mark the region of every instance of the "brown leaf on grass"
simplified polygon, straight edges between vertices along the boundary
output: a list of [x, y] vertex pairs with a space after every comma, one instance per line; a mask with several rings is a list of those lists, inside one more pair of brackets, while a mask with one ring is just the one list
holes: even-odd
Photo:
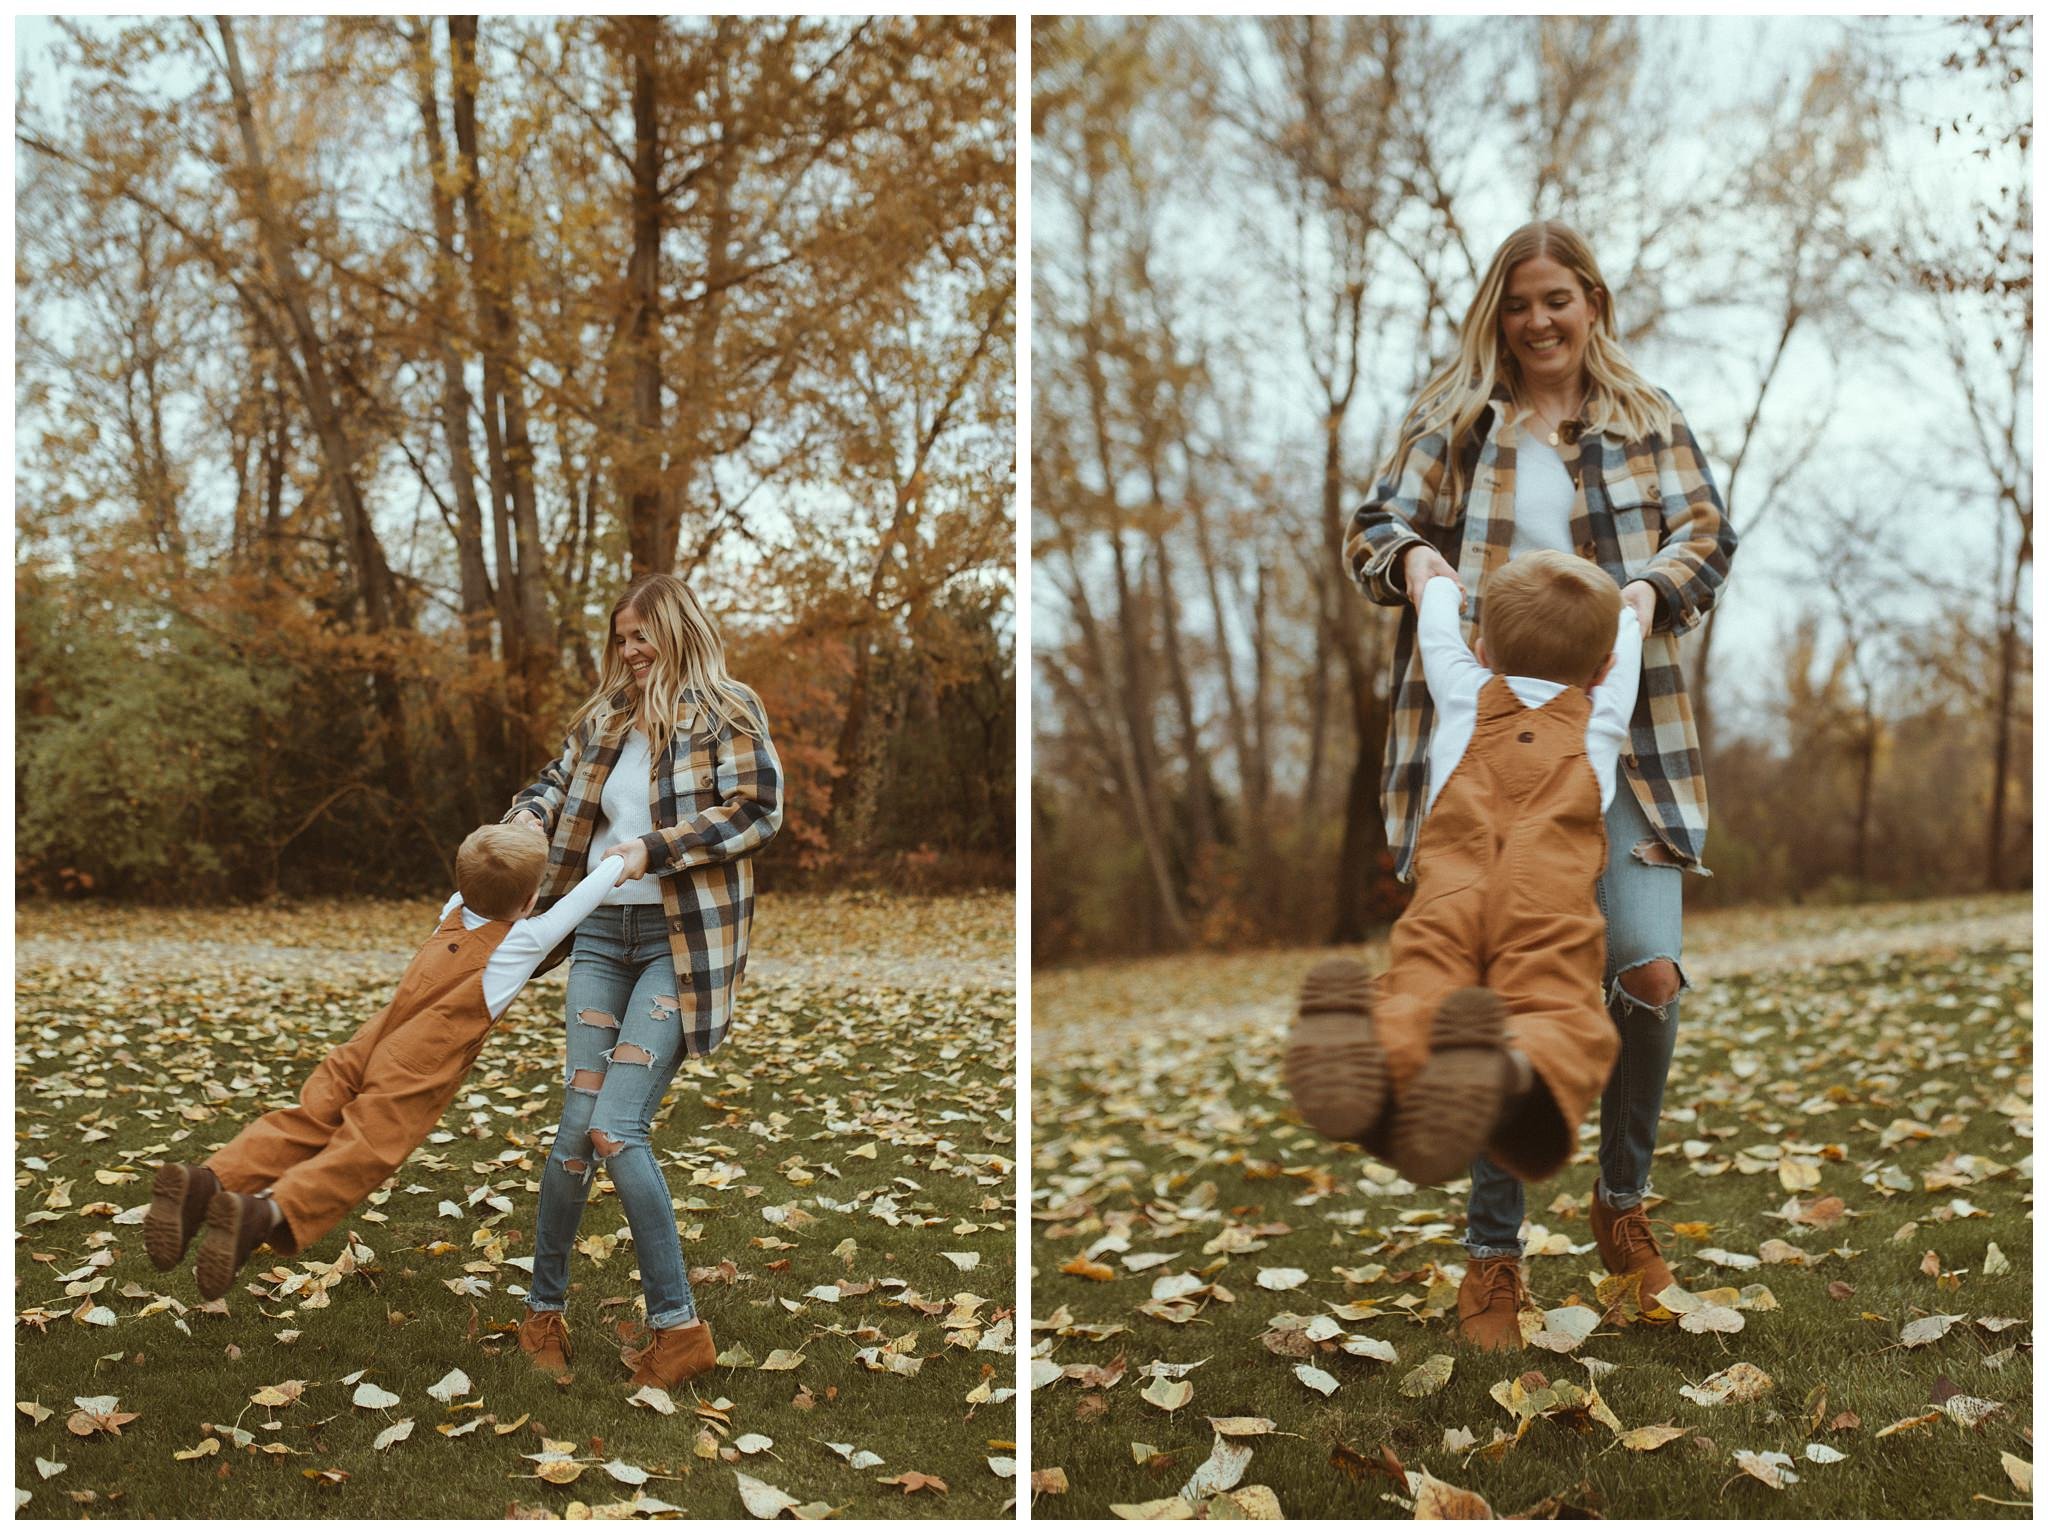
[[1943, 1415], [1939, 1410], [1925, 1414], [1899, 1420], [1877, 1431], [1875, 1437], [1880, 1439], [1927, 1426], [1941, 1421]]
[[66, 1428], [75, 1436], [86, 1437], [103, 1432], [117, 1437], [121, 1437], [122, 1425], [136, 1420], [140, 1414], [120, 1412], [118, 1398], [111, 1396], [73, 1398], [78, 1410], [67, 1418]]
[[1419, 1519], [1491, 1519], [1495, 1517], [1492, 1508], [1481, 1494], [1442, 1482], [1423, 1471], [1415, 1474], [1413, 1491], [1415, 1496], [1414, 1518]]
[[1107, 1398], [1100, 1392], [1091, 1392], [1080, 1397], [1076, 1404], [1074, 1416], [1077, 1422], [1089, 1422], [1106, 1414], [1108, 1410]]
[[1084, 1255], [1078, 1255], [1061, 1266], [1060, 1272], [1099, 1282], [1113, 1281], [1116, 1277], [1115, 1270], [1108, 1265], [1088, 1258]]
[[1374, 1456], [1367, 1456], [1339, 1441], [1328, 1456], [1329, 1464], [1343, 1472], [1355, 1483], [1370, 1474], [1384, 1477], [1403, 1489], [1407, 1488], [1407, 1473], [1402, 1463], [1389, 1445], [1382, 1443]]
[[899, 1476], [876, 1479], [879, 1484], [900, 1486], [904, 1495], [927, 1490], [943, 1494], [949, 1491], [944, 1479], [909, 1470]]
[[1825, 1289], [1829, 1298], [1836, 1301], [1842, 1301], [1852, 1298], [1856, 1293], [1855, 1287], [1844, 1281], [1836, 1280], [1830, 1282]]
[[1685, 1437], [1689, 1430], [1666, 1423], [1654, 1425], [1647, 1425], [1628, 1430], [1619, 1436], [1617, 1442], [1625, 1449], [1641, 1452], [1652, 1452], [1675, 1440]]

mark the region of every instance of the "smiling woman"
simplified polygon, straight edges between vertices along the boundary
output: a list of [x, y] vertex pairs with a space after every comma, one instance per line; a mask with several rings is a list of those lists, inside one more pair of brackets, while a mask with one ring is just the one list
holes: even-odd
[[599, 1161], [605, 1162], [632, 1230], [653, 1338], [635, 1360], [635, 1382], [670, 1388], [710, 1367], [715, 1351], [708, 1326], [697, 1317], [666, 1182], [649, 1144], [654, 1115], [685, 1057], [707, 1055], [725, 1041], [746, 956], [753, 906], [751, 856], [771, 839], [782, 822], [781, 772], [758, 697], [729, 676], [719, 632], [686, 584], [670, 574], [652, 574], [634, 581], [613, 608], [598, 687], [575, 718], [563, 753], [516, 800], [506, 819], [529, 821], [551, 836], [540, 903], [579, 877], [595, 847], [624, 861], [613, 895], [576, 928], [566, 1001], [565, 1090], [554, 1147], [541, 1178], [533, 1283], [519, 1342], [538, 1367], [557, 1374], [568, 1369], [568, 1262]]

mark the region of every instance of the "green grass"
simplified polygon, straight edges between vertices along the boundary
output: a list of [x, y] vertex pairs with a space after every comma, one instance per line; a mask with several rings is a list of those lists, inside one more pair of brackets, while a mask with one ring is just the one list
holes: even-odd
[[[1014, 1384], [1014, 1261], [1013, 999], [1007, 991], [847, 989], [749, 983], [732, 1042], [708, 1061], [687, 1064], [655, 1133], [693, 1270], [735, 1264], [735, 1278], [697, 1278], [696, 1297], [722, 1348], [803, 1353], [794, 1371], [722, 1367], [677, 1391], [674, 1417], [633, 1405], [613, 1328], [637, 1313], [633, 1250], [616, 1197], [602, 1181], [581, 1233], [611, 1251], [578, 1253], [570, 1305], [575, 1377], [560, 1388], [529, 1368], [513, 1343], [538, 1184], [559, 1093], [561, 972], [524, 994], [438, 1131], [377, 1197], [304, 1257], [332, 1263], [350, 1230], [374, 1255], [314, 1308], [261, 1278], [276, 1260], [259, 1254], [220, 1316], [200, 1313], [189, 1269], [158, 1275], [122, 1213], [146, 1205], [151, 1162], [199, 1159], [265, 1106], [289, 1096], [318, 1058], [383, 1003], [396, 974], [339, 983], [234, 973], [174, 974], [91, 968], [94, 946], [79, 944], [76, 964], [39, 966], [17, 976], [16, 1397], [54, 1410], [39, 1426], [17, 1411], [17, 1487], [32, 1493], [25, 1515], [236, 1518], [501, 1517], [512, 1504], [562, 1514], [635, 1496], [601, 1468], [614, 1459], [650, 1473], [641, 1491], [697, 1517], [744, 1517], [735, 1471], [853, 1516], [996, 1517], [1013, 1491], [987, 1464], [1016, 1438], [1013, 1399], [966, 1400]], [[107, 1395], [136, 1416], [117, 1437], [68, 1433], [74, 1398]], [[570, 1443], [585, 1469], [567, 1486], [533, 1478], [543, 1439]], [[211, 1425], [239, 1425], [255, 1444], [176, 1461]], [[915, 1378], [868, 1369], [855, 1353], [890, 1344], [923, 1361]], [[774, 1446], [731, 1463], [696, 1453], [704, 1429], [720, 1444], [765, 1434]], [[96, 1294], [68, 1294], [64, 1279], [100, 1250], [114, 1254]], [[384, 1411], [351, 1407], [356, 1372], [403, 1400]], [[272, 1411], [249, 1398], [281, 1381], [307, 1381], [297, 1403]], [[949, 1491], [909, 1494], [877, 1480], [916, 1471], [945, 1480]], [[815, 1286], [873, 1281], [873, 1290], [832, 1303], [805, 1296]], [[447, 1408], [426, 1390], [457, 1368], [472, 1382]], [[848, 1443], [885, 1461], [857, 1471], [819, 1441]], [[377, 1433], [410, 1417], [411, 1438], [377, 1452]], [[86, 1303], [110, 1308], [110, 1327], [72, 1319]], [[724, 1400], [725, 1432], [695, 1407]], [[436, 1431], [483, 1417], [485, 1425], [457, 1439]], [[979, 1266], [964, 1273], [944, 1253], [978, 1252]], [[962, 1294], [973, 1324], [945, 1326]], [[769, 1209], [795, 1210], [807, 1224], [773, 1223]], [[450, 1290], [465, 1279], [488, 1287], [472, 1297]], [[470, 1197], [508, 1199], [509, 1215]], [[37, 1458], [66, 1467], [45, 1480]]]
[[[1676, 1423], [1689, 1435], [1653, 1453], [1624, 1450], [1607, 1428], [1541, 1418], [1499, 1455], [1444, 1450], [1445, 1430], [1468, 1428], [1482, 1447], [1516, 1422], [1487, 1392], [1525, 1369], [1585, 1387], [1585, 1365], [1539, 1349], [1488, 1357], [1453, 1337], [1464, 1191], [1383, 1187], [1391, 1172], [1309, 1134], [1285, 1104], [1276, 1069], [1286, 1004], [1262, 1008], [1255, 1023], [1183, 996], [1155, 1013], [1062, 1030], [1062, 1051], [1035, 1053], [1033, 1316], [1129, 1327], [1104, 1341], [1040, 1327], [1033, 1346], [1061, 1367], [1127, 1361], [1123, 1381], [1100, 1390], [1066, 1378], [1034, 1392], [1034, 1465], [1064, 1470], [1070, 1492], [1036, 1499], [1035, 1517], [1076, 1517], [1172, 1496], [1212, 1449], [1207, 1416], [1269, 1416], [1280, 1433], [1257, 1438], [1241, 1484], [1272, 1487], [1287, 1517], [1406, 1516], [1395, 1479], [1332, 1465], [1340, 1445], [1471, 1490], [1508, 1515], [1555, 1496], [1613, 1517], [2024, 1517], [1971, 1495], [2018, 1500], [1999, 1455], [2031, 1461], [2031, 1223], [2030, 1136], [2031, 959], [2023, 949], [1998, 949], [1795, 969], [1723, 980], [1687, 998], [1656, 1168], [1658, 1234], [1689, 1288], [1765, 1283], [1779, 1302], [1727, 1338], [1643, 1326], [1601, 1330], [1577, 1352], [1615, 1366], [1597, 1387], [1624, 1427]], [[1258, 1341], [1275, 1315], [1406, 1296], [1411, 1310], [1344, 1325], [1396, 1347], [1394, 1366], [1329, 1351], [1312, 1361], [1342, 1383], [1325, 1401]], [[1591, 1128], [1576, 1165], [1530, 1192], [1529, 1219], [1577, 1245], [1590, 1244]], [[1776, 1165], [1787, 1146], [1821, 1175], [1800, 1197], [1839, 1196], [1854, 1213], [1827, 1232], [1796, 1229], [1770, 1215], [1791, 1198]], [[1222, 1285], [1235, 1297], [1179, 1326], [1138, 1313], [1157, 1277], [1186, 1271]], [[1531, 1258], [1526, 1268], [1539, 1305], [1591, 1299], [1601, 1265], [1589, 1251]], [[1739, 1360], [1761, 1367], [1775, 1385], [1752, 1406], [1698, 1407], [1678, 1391]], [[1062, 1264], [1114, 1233], [1128, 1234], [1128, 1251], [1178, 1253], [1171, 1263], [1129, 1275], [1112, 1249], [1108, 1283], [1061, 1273]], [[1946, 1419], [1880, 1439], [1878, 1429], [1931, 1411], [1930, 1398], [1951, 1390], [2008, 1404], [1974, 1432]], [[1814, 1267], [1719, 1268], [1694, 1256], [1706, 1247], [1753, 1255], [1772, 1237], [1826, 1256]], [[1194, 1362], [1192, 1402], [1171, 1415], [1141, 1399], [1143, 1365]], [[1800, 1481], [1775, 1490], [1739, 1472], [1737, 1450], [1788, 1452]], [[1417, 1400], [1396, 1389], [1407, 1372], [1435, 1352], [1456, 1360], [1449, 1385]], [[1970, 1317], [1932, 1345], [1902, 1349], [1900, 1327], [1928, 1312]], [[1963, 1154], [2007, 1170], [1954, 1188], [1928, 1189], [1928, 1176]], [[1206, 1251], [1225, 1228], [1275, 1227], [1257, 1252]], [[1260, 1268], [1305, 1269], [1310, 1281], [1282, 1294], [1256, 1287]], [[1809, 1404], [1824, 1387], [1827, 1419], [1852, 1411], [1860, 1428], [1813, 1432]], [[1833, 1465], [1806, 1464], [1801, 1450], [1816, 1440], [1850, 1457]], [[1389, 1271], [1375, 1283], [1351, 1283], [1332, 1271], [1378, 1263]], [[1883, 1145], [1896, 1120], [1915, 1120], [1934, 1134]], [[1928, 1251], [1961, 1280], [1953, 1289], [1920, 1271]], [[1862, 1181], [1893, 1166], [1911, 1183], [1899, 1192]], [[2012, 1265], [1994, 1278], [1980, 1272], [1992, 1241]], [[1982, 1315], [2027, 1321], [1996, 1335], [1974, 1325]], [[1942, 1219], [1958, 1197], [1986, 1213]], [[1703, 1236], [1673, 1235], [1672, 1222], [1706, 1224]], [[1737, 1152], [1771, 1149], [1746, 1172]], [[1134, 1441], [1162, 1452], [1139, 1464]]]

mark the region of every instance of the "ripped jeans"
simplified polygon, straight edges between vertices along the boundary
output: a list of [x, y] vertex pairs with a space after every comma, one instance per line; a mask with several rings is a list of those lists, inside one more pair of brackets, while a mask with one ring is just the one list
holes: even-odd
[[[1679, 969], [1680, 996], [1688, 985], [1682, 970], [1682, 871], [1674, 865], [1651, 865], [1634, 855], [1634, 847], [1654, 834], [1624, 775], [1605, 816], [1610, 859], [1596, 889], [1607, 924], [1605, 983], [1609, 1011], [1621, 1040], [1619, 1055], [1601, 1098], [1598, 1192], [1608, 1206], [1623, 1210], [1639, 1205], [1649, 1190], [1650, 1166], [1678, 1022], [1678, 996], [1659, 1009], [1630, 996], [1619, 977], [1651, 960], [1666, 959]], [[1472, 1163], [1465, 1243], [1470, 1257], [1520, 1256], [1525, 1186], [1484, 1156]]]
[[697, 1319], [667, 1182], [649, 1146], [650, 1124], [684, 1056], [683, 1025], [666, 919], [661, 905], [602, 905], [576, 928], [567, 987], [567, 1070], [558, 1133], [541, 1178], [533, 1280], [527, 1303], [536, 1312], [566, 1309], [569, 1259], [599, 1161], [605, 1162], [631, 1230], [650, 1326], [677, 1327]]

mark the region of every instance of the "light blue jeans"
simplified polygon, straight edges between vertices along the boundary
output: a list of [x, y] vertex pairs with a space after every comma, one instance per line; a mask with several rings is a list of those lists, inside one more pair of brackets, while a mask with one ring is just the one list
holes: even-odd
[[[1655, 835], [1623, 776], [1605, 817], [1610, 859], [1596, 889], [1607, 924], [1605, 983], [1609, 1012], [1622, 1041], [1618, 1058], [1601, 1097], [1598, 1192], [1609, 1208], [1630, 1210], [1641, 1203], [1649, 1190], [1650, 1166], [1678, 1022], [1678, 996], [1659, 1008], [1632, 997], [1617, 977], [1652, 960], [1667, 959], [1679, 968], [1681, 992], [1688, 987], [1682, 968], [1682, 871], [1674, 866], [1650, 865], [1634, 854], [1635, 845]], [[1525, 1190], [1521, 1181], [1483, 1156], [1472, 1164], [1465, 1245], [1474, 1259], [1520, 1255]]]
[[564, 1097], [556, 1141], [541, 1176], [533, 1282], [527, 1303], [535, 1311], [565, 1311], [569, 1260], [598, 1162], [605, 1162], [632, 1231], [649, 1325], [668, 1329], [697, 1319], [667, 1185], [648, 1143], [652, 1120], [680, 1065], [684, 1051], [676, 978], [663, 906], [602, 905], [576, 928], [567, 987], [567, 1056]]

